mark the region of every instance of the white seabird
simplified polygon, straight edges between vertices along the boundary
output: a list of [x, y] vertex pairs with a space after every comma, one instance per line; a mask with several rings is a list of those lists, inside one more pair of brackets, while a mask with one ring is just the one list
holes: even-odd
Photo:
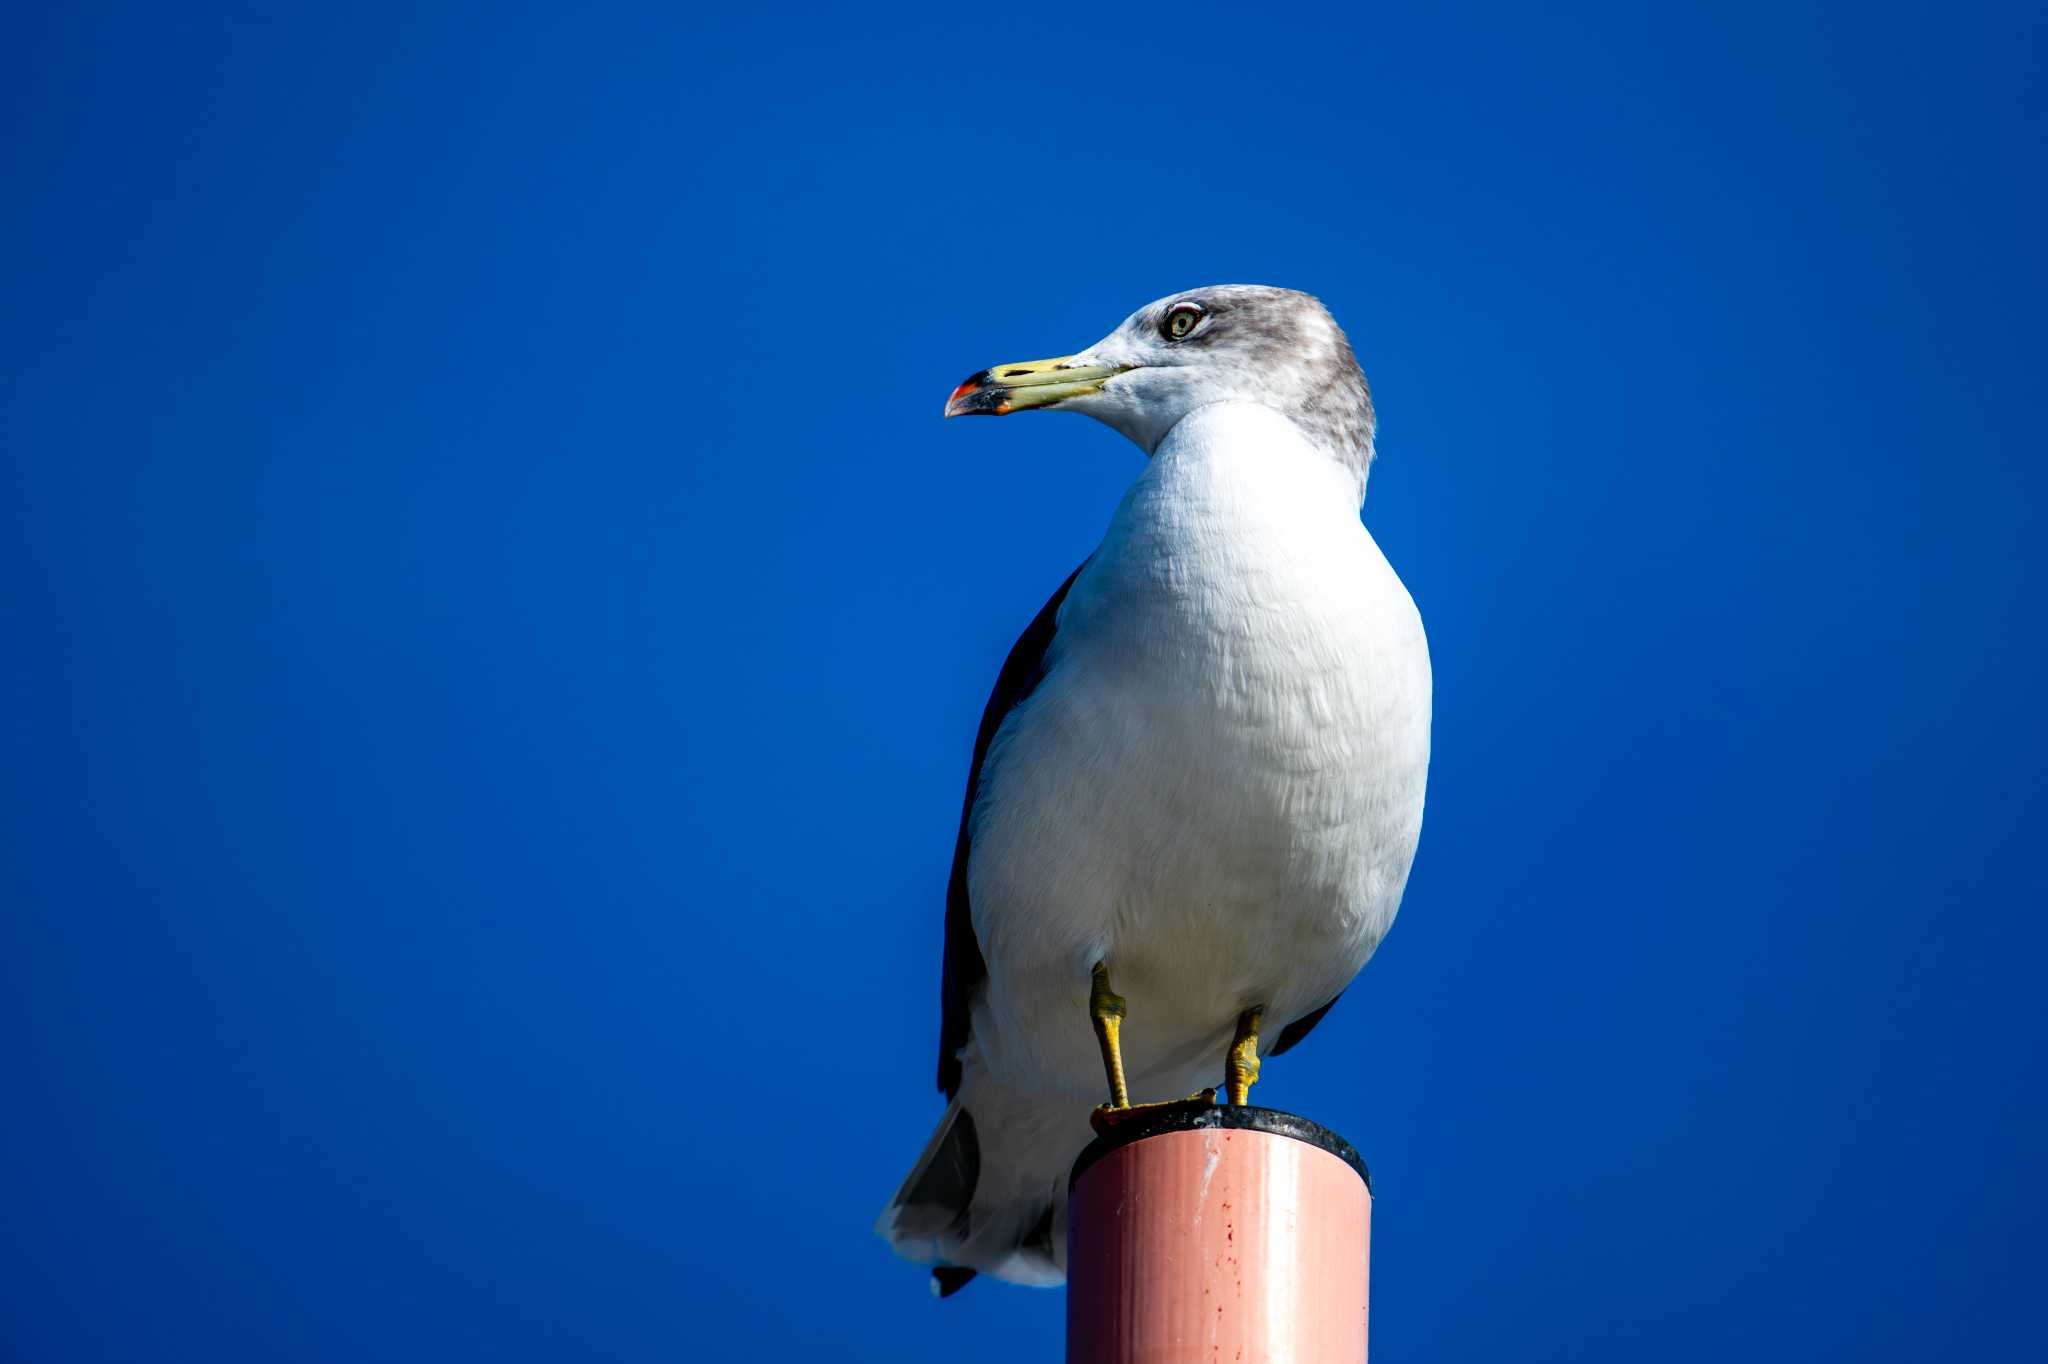
[[1047, 1286], [1064, 1280], [1066, 1181], [1108, 1074], [1111, 1104], [1177, 1099], [1221, 1076], [1240, 1104], [1256, 1075], [1259, 1030], [1278, 1030], [1268, 1056], [1299, 1042], [1364, 965], [1395, 918], [1420, 831], [1429, 747], [1431, 675], [1423, 627], [1409, 595], [1359, 520], [1376, 428], [1368, 387], [1342, 331], [1318, 301], [1297, 291], [1225, 285], [1173, 295], [1140, 309], [1103, 340], [1074, 356], [982, 370], [954, 391], [946, 416], [1055, 407], [1083, 412], [1121, 431], [1150, 455], [1093, 554], [1063, 584], [1018, 641], [1000, 672], [977, 737], [948, 895], [939, 1078], [950, 1107], [876, 1228], [903, 1256], [934, 1266], [934, 1290], [950, 1294], [977, 1272]]

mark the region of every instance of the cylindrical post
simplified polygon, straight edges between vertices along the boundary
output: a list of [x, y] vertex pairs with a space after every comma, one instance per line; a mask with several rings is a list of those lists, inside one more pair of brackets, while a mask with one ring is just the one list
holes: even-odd
[[1366, 1358], [1371, 1196], [1367, 1167], [1349, 1143], [1314, 1122], [1275, 1110], [1247, 1107], [1178, 1108], [1132, 1118], [1095, 1140], [1077, 1161], [1070, 1183], [1067, 1337], [1068, 1364], [1298, 1364], [1363, 1364]]

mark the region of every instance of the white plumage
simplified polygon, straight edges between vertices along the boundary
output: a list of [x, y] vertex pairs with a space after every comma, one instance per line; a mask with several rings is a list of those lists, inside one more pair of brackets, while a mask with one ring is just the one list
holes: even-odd
[[[1429, 747], [1431, 681], [1425, 637], [1413, 602], [1358, 518], [1371, 446], [1371, 410], [1360, 378], [1363, 449], [1331, 450], [1331, 425], [1288, 412], [1289, 384], [1246, 385], [1246, 374], [1302, 363], [1284, 322], [1326, 323], [1353, 374], [1350, 352], [1321, 308], [1303, 295], [1235, 286], [1162, 299], [1065, 368], [1116, 369], [1097, 392], [1063, 401], [1121, 427], [1160, 427], [1148, 464], [1119, 505], [1100, 547], [1067, 588], [1030, 691], [1002, 719], [971, 787], [965, 889], [986, 978], [973, 993], [957, 1093], [938, 1134], [877, 1228], [909, 1257], [1032, 1283], [1059, 1282], [1064, 1262], [1064, 1180], [1105, 1089], [1088, 1007], [1091, 966], [1103, 961], [1129, 1009], [1122, 1044], [1134, 1102], [1177, 1097], [1218, 1082], [1239, 1011], [1263, 1008], [1268, 1036], [1335, 999], [1370, 956], [1395, 917], [1419, 834]], [[1169, 343], [1154, 318], [1197, 299], [1205, 328], [1235, 317], [1255, 320], [1201, 353]], [[1171, 382], [1150, 392], [1126, 379], [1162, 364], [1154, 350], [1181, 360]], [[1185, 407], [1162, 422], [1160, 394]]]

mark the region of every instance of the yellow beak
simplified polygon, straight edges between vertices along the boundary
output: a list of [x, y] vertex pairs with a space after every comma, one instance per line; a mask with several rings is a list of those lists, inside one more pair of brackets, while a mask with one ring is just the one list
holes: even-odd
[[945, 418], [963, 415], [1004, 415], [1012, 412], [1052, 406], [1072, 397], [1099, 392], [1105, 380], [1131, 367], [1118, 365], [1075, 364], [1072, 356], [997, 366], [972, 375], [955, 389], [945, 405]]

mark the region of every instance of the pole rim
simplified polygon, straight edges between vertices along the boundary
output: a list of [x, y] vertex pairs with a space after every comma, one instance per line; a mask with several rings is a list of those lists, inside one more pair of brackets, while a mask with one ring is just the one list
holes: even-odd
[[1338, 1134], [1307, 1118], [1281, 1110], [1245, 1105], [1217, 1105], [1205, 1108], [1179, 1106], [1126, 1119], [1095, 1138], [1076, 1159], [1067, 1182], [1070, 1195], [1084, 1173], [1109, 1154], [1150, 1138], [1184, 1131], [1211, 1130], [1253, 1131], [1290, 1138], [1324, 1151], [1344, 1161], [1362, 1180], [1369, 1194], [1373, 1191], [1369, 1167], [1354, 1146]]

